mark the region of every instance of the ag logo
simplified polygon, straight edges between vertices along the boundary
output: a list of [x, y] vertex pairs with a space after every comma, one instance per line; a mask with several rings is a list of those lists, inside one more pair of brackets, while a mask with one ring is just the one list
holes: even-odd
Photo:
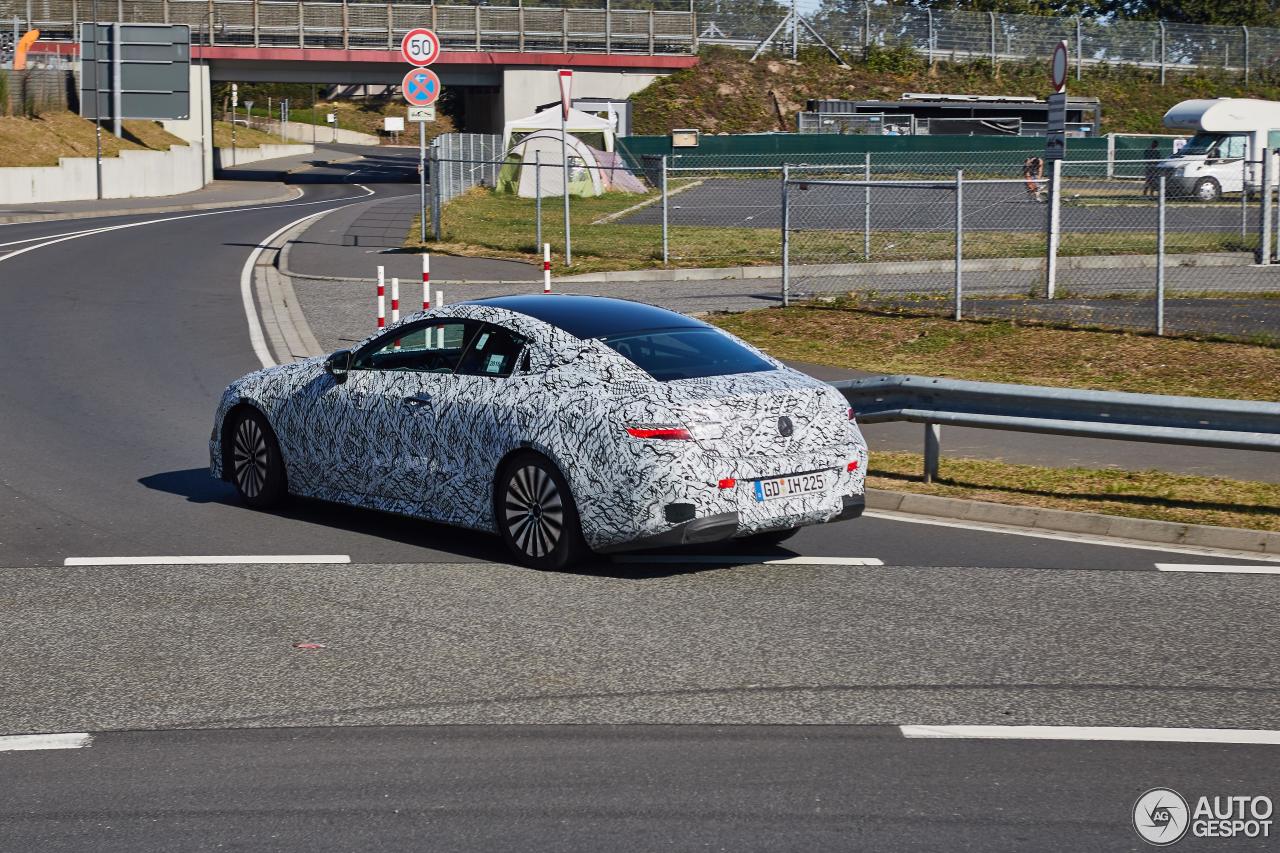
[[790, 418], [786, 416], [779, 416], [777, 423], [777, 427], [779, 434], [783, 437], [790, 437], [794, 431], [794, 425]]
[[1132, 821], [1135, 829], [1142, 839], [1156, 846], [1170, 845], [1178, 841], [1186, 834], [1189, 824], [1189, 810], [1186, 802], [1180, 794], [1168, 788], [1154, 788], [1143, 794], [1134, 805]]

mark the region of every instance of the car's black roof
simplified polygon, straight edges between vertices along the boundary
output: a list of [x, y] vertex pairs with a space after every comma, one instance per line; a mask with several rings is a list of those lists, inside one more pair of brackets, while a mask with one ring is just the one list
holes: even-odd
[[484, 305], [503, 308], [530, 316], [556, 326], [580, 339], [591, 339], [652, 329], [687, 328], [706, 327], [705, 323], [676, 312], [643, 303], [609, 297], [565, 294], [531, 294], [499, 297], [471, 301], [467, 304]]

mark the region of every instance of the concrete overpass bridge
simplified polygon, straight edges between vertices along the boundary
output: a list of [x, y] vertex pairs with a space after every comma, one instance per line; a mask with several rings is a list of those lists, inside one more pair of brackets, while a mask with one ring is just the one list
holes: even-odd
[[[408, 68], [399, 55], [400, 40], [408, 30], [425, 25], [438, 32], [443, 54], [433, 67], [446, 87], [461, 88], [469, 125], [474, 129], [494, 128], [560, 96], [554, 70], [563, 67], [575, 68], [575, 96], [624, 98], [643, 88], [658, 76], [696, 63], [698, 25], [691, 5], [662, 9], [618, 8], [609, 0], [600, 8], [564, 8], [544, 6], [430, 5], [381, 2], [290, 2], [286, 0], [98, 0], [98, 19], [142, 23], [187, 24], [191, 29], [193, 63], [201, 67], [197, 89], [213, 81], [262, 82], [311, 82], [323, 84], [397, 84]], [[24, 27], [40, 29], [39, 51], [73, 54], [79, 24], [93, 19], [91, 0], [0, 0], [0, 22], [18, 18]]]

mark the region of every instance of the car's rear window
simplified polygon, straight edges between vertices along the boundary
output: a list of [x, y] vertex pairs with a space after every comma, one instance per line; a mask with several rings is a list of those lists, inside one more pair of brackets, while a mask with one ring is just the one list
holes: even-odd
[[668, 381], [774, 370], [772, 364], [728, 336], [712, 328], [679, 328], [620, 334], [603, 337], [602, 341], [657, 380]]

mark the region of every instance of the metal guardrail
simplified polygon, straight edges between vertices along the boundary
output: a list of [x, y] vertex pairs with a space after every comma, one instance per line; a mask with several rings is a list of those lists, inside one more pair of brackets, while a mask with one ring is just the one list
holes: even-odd
[[[402, 38], [412, 27], [429, 26], [439, 35], [444, 51], [556, 52], [657, 55], [688, 55], [697, 51], [697, 26], [693, 10], [561, 8], [537, 6], [437, 5], [384, 2], [295, 2], [280, 0], [98, 0], [98, 19], [137, 23], [188, 24], [192, 30], [192, 45], [205, 46], [398, 50]], [[22, 28], [39, 28], [42, 41], [74, 41], [79, 23], [91, 19], [91, 0], [0, 0], [0, 20], [20, 19]]]
[[1280, 451], [1280, 403], [1255, 401], [1114, 392], [969, 381], [906, 375], [895, 375], [831, 383], [846, 397], [860, 422], [906, 421], [925, 424], [925, 482], [937, 477], [941, 425], [1234, 449]]

